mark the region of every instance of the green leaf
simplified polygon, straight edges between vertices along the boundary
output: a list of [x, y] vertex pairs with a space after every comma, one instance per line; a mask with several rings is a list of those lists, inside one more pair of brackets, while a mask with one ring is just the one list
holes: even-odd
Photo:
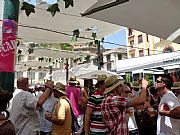
[[78, 38], [80, 34], [80, 33], [79, 29], [77, 29], [73, 31], [73, 36], [77, 36], [75, 37]]
[[21, 3], [23, 4], [21, 8], [21, 10], [25, 10], [26, 15], [29, 16], [31, 13], [35, 13], [35, 9], [34, 11], [35, 6], [26, 2]]
[[49, 5], [47, 11], [49, 11], [53, 17], [55, 17], [53, 16], [57, 13], [55, 12], [60, 12], [60, 10], [58, 6], [58, 3], [54, 3], [56, 4]]
[[73, 8], [74, 4], [73, 0], [64, 0], [65, 4], [65, 8], [69, 8], [67, 7], [72, 6]]

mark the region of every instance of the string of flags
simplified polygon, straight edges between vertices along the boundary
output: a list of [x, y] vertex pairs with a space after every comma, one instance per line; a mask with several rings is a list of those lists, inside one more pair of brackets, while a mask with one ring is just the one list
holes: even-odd
[[[48, 13], [49, 11], [53, 17], [55, 16], [56, 12], [60, 12], [59, 3], [60, 3], [59, 0], [22, 0], [21, 3], [22, 1], [22, 5], [21, 10], [25, 10], [26, 15], [28, 16], [32, 13], [35, 13], [35, 9], [36, 5], [41, 4], [39, 3], [44, 3], [42, 4], [46, 3], [48, 5], [47, 9]], [[63, 0], [65, 3], [65, 8], [67, 8], [71, 6], [72, 8], [74, 5], [74, 4], [73, 0]]]

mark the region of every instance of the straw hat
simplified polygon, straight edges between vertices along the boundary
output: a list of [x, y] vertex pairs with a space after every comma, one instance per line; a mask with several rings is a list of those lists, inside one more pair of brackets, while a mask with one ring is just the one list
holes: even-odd
[[174, 86], [170, 88], [173, 90], [180, 90], [180, 82], [174, 82], [173, 85]]
[[77, 84], [78, 83], [76, 79], [76, 76], [71, 76], [69, 80], [69, 84]]
[[117, 78], [118, 77], [114, 75], [112, 76], [107, 77], [106, 81], [105, 79], [105, 84], [106, 88], [104, 92], [104, 94], [106, 94], [110, 92], [114, 89], [121, 84], [123, 84], [123, 81], [121, 81]]
[[104, 74], [100, 75], [98, 75], [97, 80], [97, 82], [105, 81], [107, 78], [108, 77]]
[[80, 81], [77, 80], [76, 85], [76, 86], [80, 86]]
[[141, 88], [141, 84], [140, 86], [139, 82], [133, 82], [135, 83], [131, 83], [131, 87], [133, 88], [137, 88], [140, 89]]
[[56, 84], [53, 90], [56, 90], [66, 95], [65, 87], [66, 86], [61, 83], [60, 82], [56, 83]]

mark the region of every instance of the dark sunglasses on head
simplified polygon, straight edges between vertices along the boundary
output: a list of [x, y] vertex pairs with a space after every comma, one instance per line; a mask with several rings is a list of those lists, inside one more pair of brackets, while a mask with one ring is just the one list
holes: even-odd
[[156, 80], [156, 83], [162, 83], [162, 81], [158, 80]]

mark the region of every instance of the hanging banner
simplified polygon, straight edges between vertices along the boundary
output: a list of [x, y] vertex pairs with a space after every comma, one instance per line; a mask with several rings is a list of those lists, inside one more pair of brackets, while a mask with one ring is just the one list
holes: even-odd
[[16, 22], [13, 20], [5, 19], [4, 21], [3, 19], [2, 30], [2, 38], [3, 36], [2, 43], [2, 47], [0, 49], [0, 72], [14, 72], [15, 53], [16, 41], [17, 30], [18, 26]]
[[3, 17], [4, 5], [4, 1], [1, 0], [0, 3], [0, 49], [2, 46], [2, 23]]
[[0, 14], [2, 26], [0, 32], [1, 30], [2, 36], [2, 41], [0, 49], [0, 87], [4, 90], [8, 92], [12, 92], [14, 91], [15, 67], [15, 59], [16, 55], [15, 51], [16, 45], [16, 39], [18, 27], [18, 24], [17, 26], [19, 10], [20, 4], [19, 6], [20, 1], [18, 0], [0, 0], [0, 5], [2, 8]]

